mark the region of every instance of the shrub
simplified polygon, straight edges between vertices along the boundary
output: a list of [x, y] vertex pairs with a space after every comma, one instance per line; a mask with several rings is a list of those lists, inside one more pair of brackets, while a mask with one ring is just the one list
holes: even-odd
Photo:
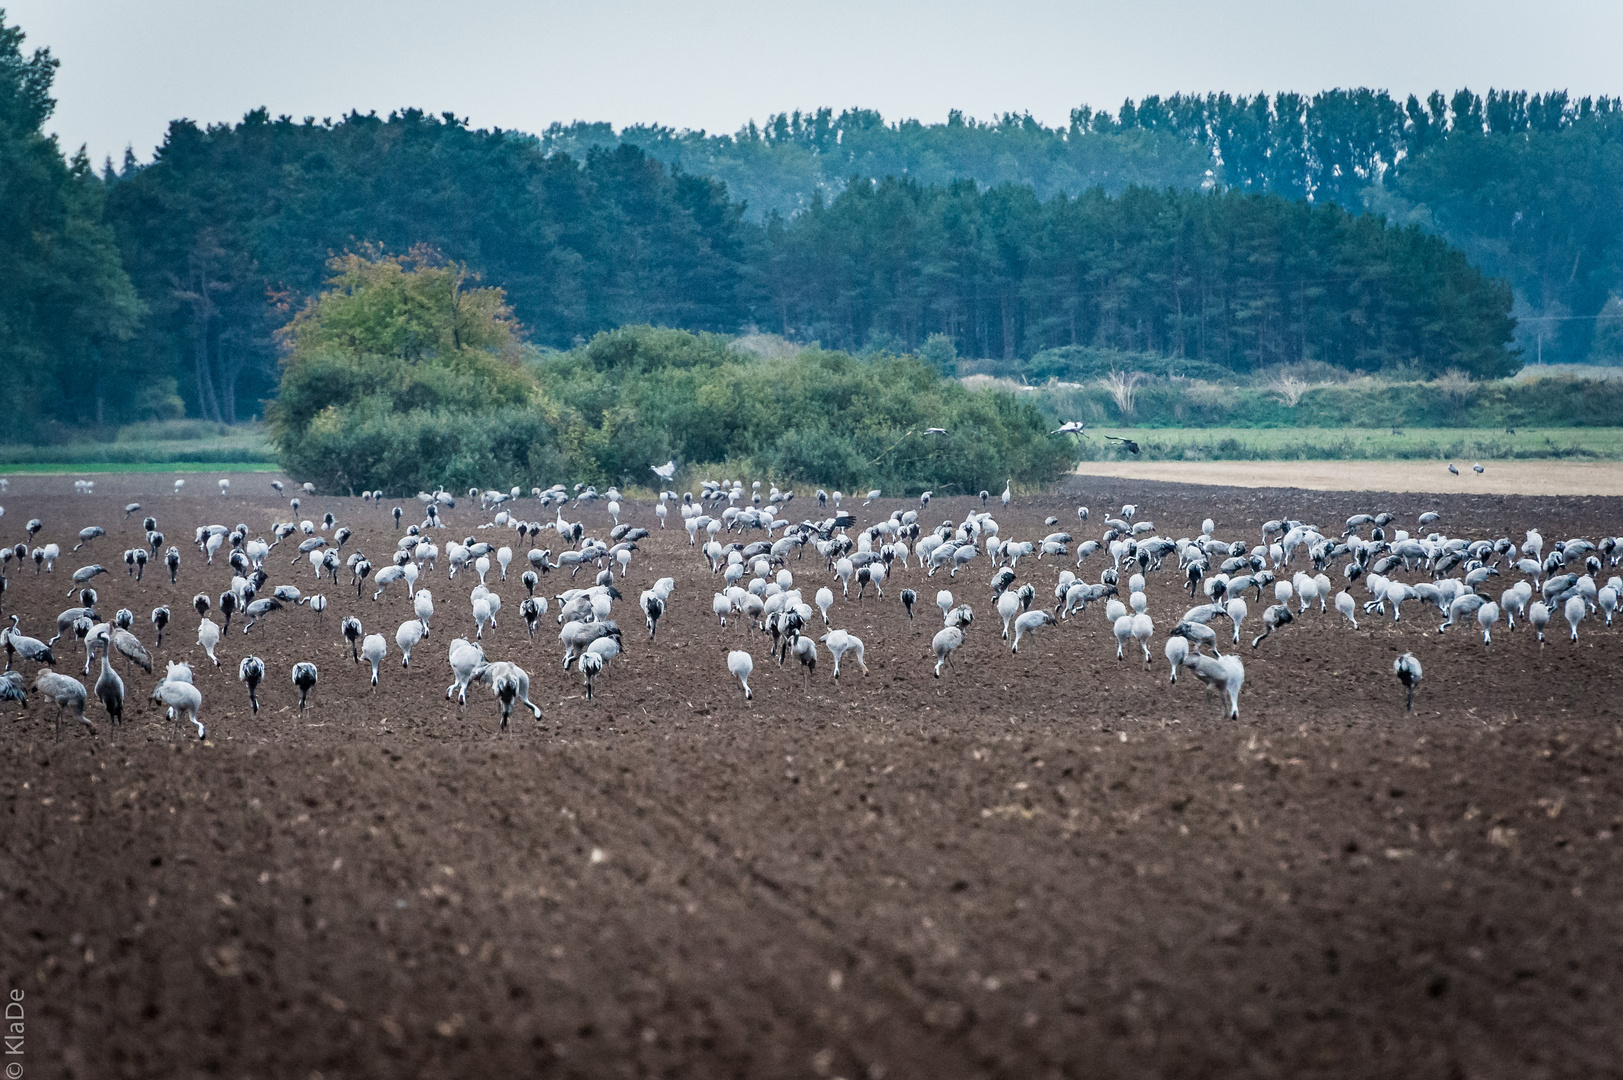
[[117, 433], [116, 442], [188, 441], [229, 437], [240, 433], [241, 429], [226, 424], [201, 420], [174, 419], [131, 424], [121, 427]]
[[1018, 372], [1034, 383], [1055, 379], [1066, 382], [1082, 383], [1109, 376], [1113, 372], [1134, 372], [1149, 378], [1181, 378], [1231, 382], [1237, 375], [1229, 368], [1207, 361], [1149, 353], [1083, 346], [1067, 346], [1038, 352], [1028, 361], [1018, 366]]
[[382, 410], [342, 411], [335, 409], [318, 417], [295, 444], [281, 453], [280, 462], [292, 475], [314, 479], [327, 488], [351, 491], [378, 489], [397, 495], [444, 486], [450, 490], [535, 484], [540, 478], [566, 475], [566, 463], [556, 448], [553, 427], [537, 407], [509, 407], [478, 415], [417, 410], [401, 414]]
[[[291, 325], [293, 348], [269, 419], [281, 462], [294, 474], [339, 489], [378, 488], [394, 494], [437, 487], [524, 487], [561, 481], [646, 486], [651, 462], [749, 460], [775, 473], [774, 480], [909, 490], [974, 491], [1012, 477], [1025, 484], [1049, 480], [1070, 465], [1069, 446], [1050, 437], [1038, 406], [1001, 391], [972, 392], [914, 358], [885, 354], [863, 357], [821, 350], [742, 350], [726, 337], [642, 326], [606, 332], [570, 352], [541, 354], [518, 349], [499, 293], [491, 290], [450, 330], [424, 295], [448, 302], [459, 294], [442, 267], [358, 264], [353, 258], [341, 261], [333, 292], [316, 299]], [[399, 319], [421, 323], [419, 331], [398, 333]], [[928, 427], [947, 428], [946, 438], [922, 434]]]
[[[1070, 463], [1068, 447], [1049, 438], [1039, 408], [1002, 391], [972, 392], [911, 357], [884, 355], [863, 358], [809, 347], [791, 359], [759, 360], [740, 355], [723, 337], [632, 326], [604, 334], [574, 352], [552, 356], [534, 368], [540, 388], [568, 415], [566, 441], [582, 480], [643, 484], [648, 463], [672, 457], [693, 463], [748, 458], [777, 474], [771, 479], [841, 486], [876, 485], [896, 490], [975, 490], [1011, 475], [1026, 483], [1039, 483], [1059, 474]], [[946, 427], [946, 438], [921, 434], [928, 427]]]
[[1137, 372], [1121, 372], [1112, 370], [1108, 375], [1097, 380], [1098, 384], [1108, 393], [1115, 404], [1118, 412], [1125, 419], [1131, 419], [1135, 412], [1136, 389], [1143, 377]]

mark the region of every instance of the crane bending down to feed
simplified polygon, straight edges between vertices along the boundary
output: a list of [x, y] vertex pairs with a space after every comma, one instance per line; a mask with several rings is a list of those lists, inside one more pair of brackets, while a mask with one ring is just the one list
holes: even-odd
[[301, 714], [305, 711], [308, 695], [318, 681], [319, 673], [316, 665], [307, 661], [295, 664], [292, 669], [291, 680], [299, 689], [301, 694], [299, 708]]
[[1167, 638], [1164, 648], [1164, 654], [1170, 665], [1171, 669], [1169, 682], [1175, 685], [1179, 673], [1189, 654], [1189, 643], [1187, 639], [1176, 634], [1172, 634]]
[[753, 694], [748, 682], [749, 677], [753, 672], [753, 658], [749, 652], [741, 650], [733, 650], [728, 653], [727, 662], [729, 673], [739, 680], [745, 694], [746, 700], [752, 700]]
[[361, 656], [371, 665], [371, 686], [375, 688], [379, 682], [379, 668], [387, 653], [387, 644], [385, 638], [380, 634], [375, 633], [366, 636], [361, 647]]
[[1186, 665], [1201, 682], [1226, 694], [1228, 700], [1227, 719], [1239, 720], [1238, 699], [1245, 675], [1243, 663], [1237, 655], [1231, 654], [1220, 657], [1209, 657], [1197, 653], [1188, 658]]
[[37, 675], [33, 689], [36, 693], [57, 705], [56, 734], [59, 739], [62, 714], [65, 709], [71, 709], [78, 720], [93, 732], [95, 727], [84, 715], [87, 696], [85, 686], [74, 678], [51, 671], [42, 671]]
[[957, 626], [947, 626], [937, 633], [932, 641], [932, 650], [937, 658], [934, 670], [935, 677], [939, 679], [943, 665], [950, 666], [952, 654], [962, 645], [964, 638], [963, 630]]
[[833, 630], [821, 636], [820, 640], [825, 644], [833, 657], [833, 677], [837, 680], [839, 676], [842, 657], [849, 651], [865, 676], [869, 674], [864, 657], [864, 644], [861, 639], [844, 630]]
[[522, 703], [531, 710], [536, 721], [542, 719], [542, 709], [531, 701], [529, 695], [529, 676], [520, 665], [509, 662], [498, 662], [481, 667], [475, 677], [491, 686], [501, 710], [501, 731], [508, 731], [511, 712], [516, 702]]
[[9, 671], [0, 674], [0, 719], [4, 719], [4, 703], [10, 701], [22, 705], [26, 705], [26, 694], [22, 674], [18, 671]]
[[[196, 726], [199, 741], [206, 737], [205, 727], [199, 717], [201, 705], [201, 694], [191, 682], [167, 676], [153, 691], [151, 697], [168, 707], [178, 717], [184, 717]], [[189, 681], [189, 670], [186, 675]]]

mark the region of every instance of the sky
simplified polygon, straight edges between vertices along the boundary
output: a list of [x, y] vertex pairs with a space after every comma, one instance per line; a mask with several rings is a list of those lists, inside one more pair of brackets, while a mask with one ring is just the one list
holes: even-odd
[[1372, 86], [1400, 95], [1458, 88], [1567, 89], [1575, 95], [1623, 95], [1623, 3], [1479, 0], [1472, 3], [1376, 0], [1327, 4], [1273, 0], [1110, 3], [1009, 0], [993, 3], [816, 0], [808, 4], [638, 1], [446, 3], [442, 0], [1, 0], [7, 19], [60, 59], [56, 113], [48, 125], [69, 152], [86, 144], [94, 162], [130, 147], [147, 161], [172, 118], [232, 123], [257, 106], [300, 119], [414, 107], [466, 117], [476, 126], [540, 131], [553, 121], [602, 120], [729, 132], [783, 110], [862, 106], [898, 118], [939, 122], [954, 108], [978, 118], [1027, 111], [1046, 124], [1062, 124], [1077, 104], [1116, 110], [1124, 98], [1179, 92], [1246, 92]]

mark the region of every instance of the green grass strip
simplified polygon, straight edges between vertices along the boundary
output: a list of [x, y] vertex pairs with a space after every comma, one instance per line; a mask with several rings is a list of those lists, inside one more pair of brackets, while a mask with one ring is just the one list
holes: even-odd
[[0, 464], [0, 474], [51, 474], [180, 473], [243, 472], [280, 472], [280, 467], [272, 463], [244, 462], [215, 462], [133, 463], [108, 462], [92, 463], [46, 463]]

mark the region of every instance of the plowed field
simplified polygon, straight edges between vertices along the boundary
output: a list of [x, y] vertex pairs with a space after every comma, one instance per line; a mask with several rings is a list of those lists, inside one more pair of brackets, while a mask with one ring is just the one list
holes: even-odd
[[[586, 702], [578, 674], [563, 671], [552, 615], [532, 644], [517, 613], [525, 549], [462, 500], [439, 536], [491, 538], [518, 550], [487, 655], [523, 663], [545, 716], [500, 735], [490, 689], [447, 702], [449, 639], [473, 634], [466, 577], [425, 576], [439, 610], [408, 671], [391, 643], [412, 608], [401, 584], [374, 601], [271, 552], [272, 581], [328, 594], [328, 611], [280, 610], [245, 636], [236, 617], [212, 667], [196, 644], [192, 594], [225, 590], [231, 571], [187, 543], [199, 524], [245, 522], [256, 536], [291, 513], [263, 478], [236, 477], [232, 496], [170, 494], [166, 477], [104, 477], [83, 497], [62, 477], [13, 479], [0, 539], [15, 544], [32, 516], [65, 552], [51, 574], [12, 562], [3, 610], [35, 638], [51, 636], [77, 566], [100, 561], [100, 614], [130, 607], [158, 674], [118, 662], [130, 696], [119, 730], [91, 698], [92, 734], [34, 696], [0, 723], [0, 991], [25, 994], [27, 1075], [93, 1077], [734, 1076], [738, 1077], [1157, 1076], [1597, 1077], [1623, 1071], [1623, 751], [1616, 630], [1587, 618], [1575, 644], [1558, 616], [1542, 648], [1526, 629], [1437, 633], [1436, 609], [1406, 604], [1402, 621], [1310, 611], [1251, 650], [1237, 724], [1191, 676], [1169, 686], [1160, 642], [1190, 601], [1171, 566], [1148, 582], [1154, 663], [1117, 659], [1111, 628], [1097, 607], [1040, 632], [1013, 656], [1000, 636], [983, 555], [951, 580], [914, 569], [886, 581], [886, 598], [836, 599], [831, 618], [866, 640], [868, 677], [848, 663], [836, 684], [826, 651], [811, 678], [768, 659], [765, 638], [709, 613], [717, 580], [675, 525], [643, 542], [615, 609], [627, 645]], [[1040, 539], [1052, 514], [1080, 540], [1128, 500], [1166, 536], [1195, 535], [1208, 515], [1222, 537], [1256, 542], [1261, 521], [1286, 514], [1336, 529], [1354, 511], [1439, 512], [1450, 535], [1565, 538], [1623, 533], [1623, 499], [1348, 494], [1088, 479], [1084, 490], [994, 505], [1005, 538]], [[146, 699], [168, 659], [193, 664], [210, 738], [200, 743]], [[333, 513], [380, 566], [397, 536], [386, 507], [316, 495], [298, 516]], [[939, 587], [974, 605], [978, 617], [944, 678], [930, 676]], [[178, 585], [155, 563], [137, 584], [122, 565], [149, 512], [183, 553]], [[352, 612], [392, 645], [376, 691], [337, 630]], [[655, 640], [644, 631], [636, 594], [667, 573], [678, 583]], [[1411, 714], [1390, 665], [1408, 649], [1426, 664]], [[256, 718], [235, 671], [249, 651], [269, 668]], [[1060, 564], [1031, 557], [1017, 568], [1048, 606]], [[302, 716], [288, 671], [300, 659], [318, 663], [321, 678]], [[729, 647], [754, 653], [753, 702], [725, 671]], [[789, 565], [807, 596], [830, 579], [813, 554]], [[936, 499], [924, 520], [963, 519], [969, 501]], [[176, 613], [160, 649], [146, 614], [161, 602]], [[570, 514], [601, 535], [611, 523], [601, 503]], [[85, 657], [63, 641], [56, 668], [78, 676]], [[93, 523], [109, 533], [70, 555], [78, 529]], [[857, 511], [860, 526], [905, 504], [889, 500]], [[913, 623], [895, 597], [904, 586], [920, 593]], [[621, 518], [655, 527], [649, 505], [637, 503]], [[816, 516], [802, 497], [786, 516]], [[526, 498], [519, 514], [551, 518]]]

